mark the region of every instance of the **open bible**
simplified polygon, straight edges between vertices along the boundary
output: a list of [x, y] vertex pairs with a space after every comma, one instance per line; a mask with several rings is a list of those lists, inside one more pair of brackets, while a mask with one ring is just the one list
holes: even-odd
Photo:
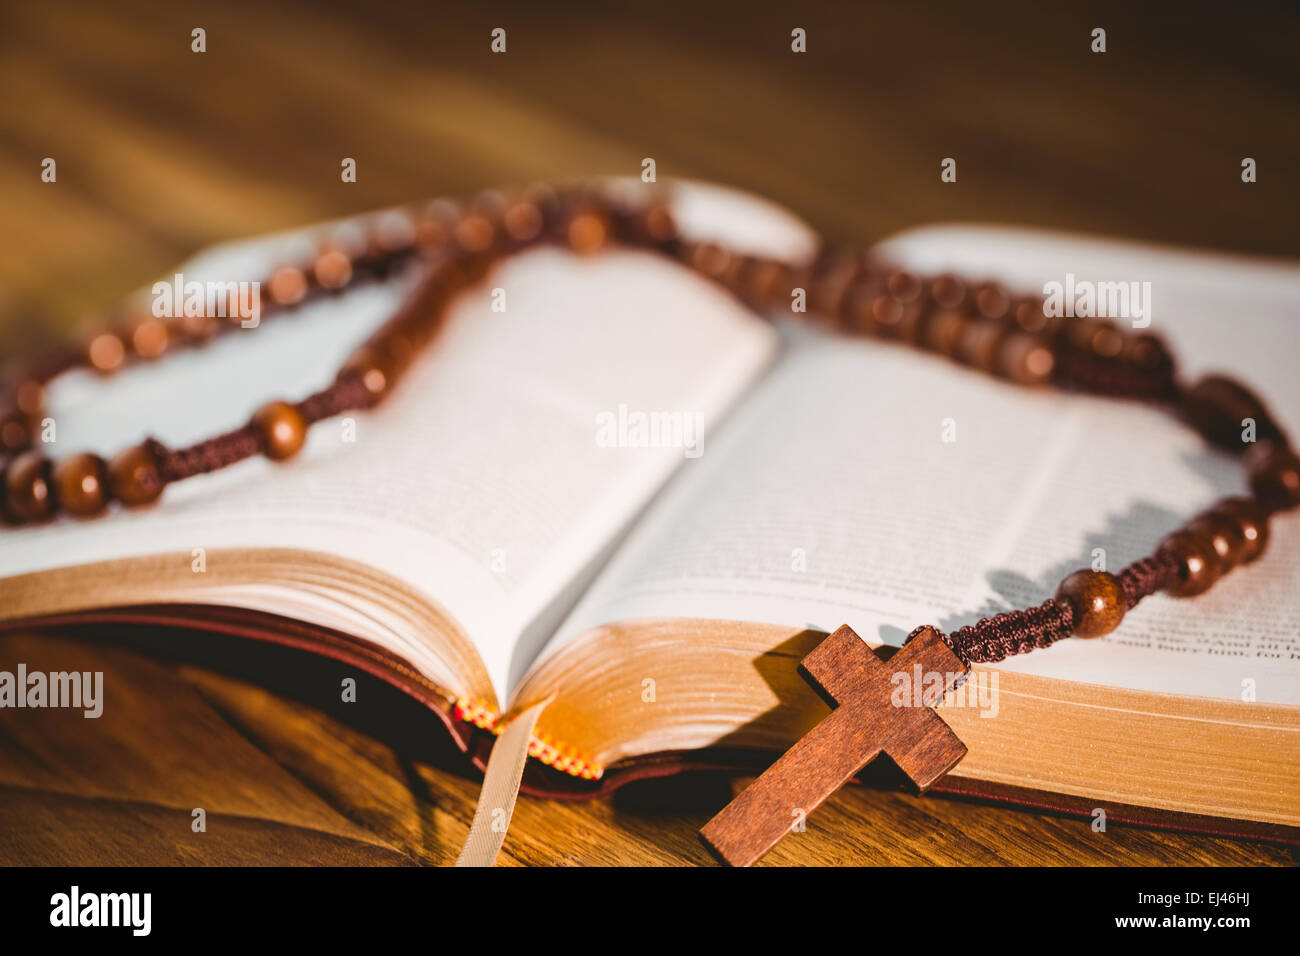
[[[430, 705], [477, 759], [512, 713], [549, 697], [531, 740], [526, 789], [553, 795], [595, 793], [641, 776], [704, 766], [760, 766], [824, 717], [825, 705], [797, 673], [798, 660], [842, 623], [874, 643], [896, 645], [920, 623], [948, 630], [1050, 597], [1060, 577], [1080, 567], [1122, 568], [1200, 508], [1245, 488], [1240, 466], [1166, 414], [1130, 402], [1016, 387], [897, 344], [832, 337], [780, 316], [763, 317], [701, 277], [650, 253], [614, 249], [589, 258], [546, 247], [508, 260], [455, 302], [444, 331], [380, 408], [320, 423], [292, 463], [253, 460], [173, 486], [152, 508], [0, 531], [0, 614], [4, 625], [102, 620], [187, 625], [314, 650], [378, 675]], [[1102, 640], [1073, 640], [977, 670], [939, 709], [970, 750], [938, 789], [1121, 818], [1294, 840], [1300, 818], [1300, 516], [1278, 514], [1267, 553], [1193, 601], [1150, 597]], [[1187, 376], [1215, 369], [1246, 373], [1288, 425], [1300, 403], [1294, 360], [1300, 336], [1300, 268], [1285, 264], [982, 226], [933, 226], [894, 237], [873, 250], [882, 258], [927, 274], [944, 270], [1036, 293], [1048, 282], [1145, 282], [1147, 318], [1170, 342]], [[52, 454], [110, 453], [150, 436], [175, 447], [236, 425], [273, 393], [292, 399], [326, 385], [342, 358], [400, 303], [411, 277], [358, 288], [153, 366], [129, 367], [110, 380], [72, 372], [51, 384]], [[668, 195], [683, 234], [797, 262], [815, 254], [815, 235], [794, 216], [757, 198], [712, 186], [676, 184]], [[213, 248], [179, 269], [187, 279], [253, 280], [349, 223]]]

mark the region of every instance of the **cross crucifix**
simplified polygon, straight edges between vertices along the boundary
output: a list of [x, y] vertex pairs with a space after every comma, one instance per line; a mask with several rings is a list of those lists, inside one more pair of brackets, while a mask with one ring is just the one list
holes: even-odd
[[923, 629], [887, 662], [882, 662], [852, 629], [843, 625], [803, 659], [800, 666], [834, 710], [711, 820], [700, 832], [704, 839], [726, 863], [748, 867], [773, 847], [790, 829], [798, 811], [810, 813], [880, 753], [884, 751], [922, 792], [963, 759], [967, 747], [933, 710], [947, 690], [958, 683], [967, 670], [934, 628]]

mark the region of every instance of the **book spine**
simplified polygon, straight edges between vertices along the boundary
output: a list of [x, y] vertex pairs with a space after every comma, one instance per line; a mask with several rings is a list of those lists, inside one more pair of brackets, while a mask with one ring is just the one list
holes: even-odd
[[[600, 780], [604, 775], [604, 768], [571, 748], [556, 744], [544, 735], [533, 732], [529, 739], [528, 754], [548, 766], [576, 777], [587, 780]], [[458, 719], [499, 736], [503, 727], [501, 715], [483, 703], [459, 699], [454, 703], [453, 716]]]

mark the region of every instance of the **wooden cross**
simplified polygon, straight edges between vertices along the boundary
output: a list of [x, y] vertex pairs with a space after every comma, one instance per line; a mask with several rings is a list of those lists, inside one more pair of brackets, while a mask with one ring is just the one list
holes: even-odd
[[795, 821], [810, 813], [883, 750], [923, 792], [965, 756], [967, 747], [933, 710], [947, 690], [958, 683], [967, 670], [935, 629], [924, 628], [887, 662], [882, 662], [852, 629], [843, 625], [803, 659], [800, 666], [834, 710], [709, 822], [701, 831], [703, 838], [726, 863], [743, 867], [754, 863], [790, 831]]

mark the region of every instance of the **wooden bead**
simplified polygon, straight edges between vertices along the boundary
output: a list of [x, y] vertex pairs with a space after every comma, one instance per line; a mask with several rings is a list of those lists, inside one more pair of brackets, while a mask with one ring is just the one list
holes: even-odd
[[1018, 326], [1026, 332], [1037, 333], [1049, 331], [1050, 319], [1045, 313], [1042, 298], [1026, 298], [1017, 300], [1011, 308], [1011, 314]]
[[1273, 445], [1253, 451], [1248, 464], [1250, 471], [1250, 486], [1256, 498], [1268, 509], [1274, 511], [1291, 510], [1300, 504], [1300, 456], [1284, 445]]
[[481, 213], [472, 213], [462, 218], [454, 227], [454, 236], [458, 245], [465, 251], [471, 253], [480, 253], [489, 250], [495, 242], [496, 230], [490, 219]]
[[1201, 379], [1181, 397], [1180, 412], [1183, 418], [1209, 442], [1236, 452], [1246, 451], [1249, 445], [1243, 441], [1244, 421], [1248, 419], [1255, 421], [1255, 438], [1261, 441], [1277, 439], [1281, 433], [1262, 401], [1243, 385], [1225, 376], [1210, 375]]
[[1089, 346], [1093, 354], [1103, 358], [1114, 358], [1120, 355], [1124, 348], [1126, 341], [1126, 337], [1113, 323], [1103, 322], [1096, 330], [1090, 339]]
[[313, 273], [317, 283], [323, 288], [332, 290], [341, 289], [351, 280], [353, 272], [352, 263], [346, 253], [336, 248], [322, 252], [317, 258], [313, 266]]
[[1261, 556], [1266, 549], [1269, 535], [1268, 513], [1255, 499], [1244, 497], [1231, 497], [1217, 503], [1211, 511], [1228, 516], [1237, 523], [1242, 533], [1243, 541], [1240, 563], [1249, 563]]
[[638, 230], [643, 238], [655, 243], [663, 243], [671, 241], [677, 237], [677, 231], [675, 222], [667, 205], [659, 202], [649, 204], [643, 209], [638, 217]]
[[930, 285], [930, 295], [935, 305], [939, 310], [956, 310], [966, 302], [967, 292], [965, 284], [954, 276], [950, 275], [944, 275], [935, 279]]
[[1073, 348], [1082, 352], [1091, 353], [1093, 340], [1106, 320], [1089, 316], [1076, 316], [1072, 318], [1067, 317], [1067, 321], [1063, 328], [1065, 341]]
[[1131, 366], [1148, 371], [1154, 371], [1163, 367], [1172, 366], [1172, 360], [1162, 339], [1151, 333], [1143, 333], [1127, 337], [1122, 359]]
[[906, 312], [910, 306], [892, 294], [881, 294], [874, 297], [870, 304], [867, 316], [871, 328], [874, 334], [889, 337], [897, 336]]
[[1187, 524], [1187, 530], [1203, 535], [1210, 540], [1219, 558], [1221, 573], [1226, 573], [1243, 561], [1246, 548], [1246, 539], [1240, 523], [1230, 516], [1212, 510], [1196, 518]]
[[1182, 528], [1167, 537], [1160, 544], [1158, 550], [1168, 552], [1176, 560], [1176, 573], [1174, 579], [1166, 588], [1169, 593], [1182, 597], [1198, 595], [1209, 589], [1221, 575], [1221, 564], [1218, 554], [1211, 539], [1203, 534]]
[[274, 270], [268, 282], [268, 290], [271, 298], [276, 305], [286, 306], [296, 304], [305, 297], [308, 286], [306, 277], [303, 271], [295, 267], [283, 266]]
[[218, 322], [216, 317], [204, 311], [194, 314], [189, 314], [177, 317], [176, 322], [182, 334], [188, 339], [194, 342], [203, 342], [212, 337], [217, 332]]
[[138, 506], [151, 503], [159, 497], [164, 486], [156, 458], [146, 445], [137, 445], [125, 449], [114, 456], [108, 464], [108, 480], [112, 495], [115, 499], [128, 506]]
[[41, 381], [29, 380], [19, 384], [15, 390], [14, 397], [14, 403], [18, 411], [30, 416], [38, 416], [43, 408], [45, 391]]
[[973, 320], [961, 310], [945, 310], [931, 316], [926, 324], [923, 343], [926, 348], [942, 355], [957, 357], [958, 347], [965, 329]]
[[1082, 569], [1069, 575], [1061, 582], [1055, 596], [1056, 601], [1070, 605], [1073, 612], [1073, 634], [1082, 638], [1093, 638], [1112, 632], [1124, 618], [1127, 607], [1126, 596], [1118, 578], [1107, 572]]
[[445, 221], [435, 214], [427, 214], [417, 218], [414, 228], [415, 240], [416, 244], [427, 249], [439, 246], [446, 242], [450, 235], [453, 227], [451, 222]]
[[746, 274], [752, 262], [752, 258], [744, 255], [732, 255], [729, 260], [727, 268], [718, 278], [719, 282], [738, 296], [744, 296]]
[[1001, 320], [1007, 316], [1011, 307], [1011, 299], [1007, 292], [999, 284], [986, 282], [976, 288], [973, 296], [975, 308], [979, 316], [988, 320]]
[[965, 326], [957, 343], [956, 357], [961, 361], [986, 372], [995, 372], [1003, 340], [1011, 333], [1010, 327], [1001, 322], [986, 320], [973, 320]]
[[997, 358], [997, 372], [1018, 383], [1033, 386], [1042, 385], [1048, 381], [1055, 366], [1055, 358], [1049, 345], [1039, 336], [1017, 331], [1010, 334], [1001, 341]]
[[367, 255], [372, 258], [384, 258], [409, 250], [416, 242], [415, 219], [408, 210], [391, 210], [374, 221], [369, 234]]
[[764, 308], [778, 308], [789, 305], [792, 287], [789, 266], [776, 260], [762, 259], [755, 261], [746, 272], [746, 294], [751, 300]]
[[[571, 218], [566, 231], [567, 242], [572, 250], [580, 254], [591, 254], [601, 249], [607, 241], [609, 230], [607, 222], [603, 216], [594, 212], [581, 212]], [[716, 247], [723, 255], [727, 255], [720, 247]], [[719, 274], [726, 269], [719, 269]]]
[[121, 338], [113, 333], [104, 332], [94, 337], [87, 348], [87, 357], [90, 364], [96, 371], [106, 374], [117, 370], [123, 363], [126, 353], [125, 346]]
[[60, 508], [71, 514], [84, 517], [96, 514], [104, 509], [109, 499], [109, 485], [106, 463], [97, 454], [81, 453], [59, 461], [51, 470], [52, 485]]
[[32, 424], [28, 416], [16, 410], [0, 420], [0, 449], [14, 452], [26, 449], [32, 442]]
[[887, 280], [887, 287], [889, 294], [902, 303], [907, 303], [918, 299], [924, 290], [923, 284], [917, 277], [910, 273], [899, 270], [891, 273]]
[[[372, 404], [377, 403], [389, 390], [395, 378], [395, 362], [381, 348], [374, 346], [364, 346], [352, 354], [345, 363], [340, 372], [340, 377], [348, 376], [359, 379], [367, 392]], [[401, 352], [405, 348], [399, 344], [398, 348]]]
[[50, 479], [50, 461], [37, 451], [31, 450], [20, 454], [10, 461], [4, 473], [4, 508], [9, 517], [18, 522], [40, 521], [52, 515], [56, 506]]
[[285, 460], [296, 454], [303, 446], [308, 426], [301, 413], [291, 404], [281, 401], [272, 401], [261, 407], [252, 417], [251, 423], [259, 434], [263, 453], [273, 460]]
[[143, 358], [151, 360], [159, 357], [166, 351], [170, 336], [167, 324], [158, 318], [150, 317], [140, 320], [132, 330], [131, 341], [134, 352]]
[[510, 239], [518, 243], [528, 243], [539, 236], [545, 225], [541, 208], [534, 202], [527, 200], [517, 200], [507, 207], [503, 216], [503, 227]]
[[851, 288], [861, 274], [862, 268], [860, 257], [851, 254], [836, 256], [823, 263], [808, 292], [808, 305], [814, 319], [820, 325], [833, 327], [838, 325]]

